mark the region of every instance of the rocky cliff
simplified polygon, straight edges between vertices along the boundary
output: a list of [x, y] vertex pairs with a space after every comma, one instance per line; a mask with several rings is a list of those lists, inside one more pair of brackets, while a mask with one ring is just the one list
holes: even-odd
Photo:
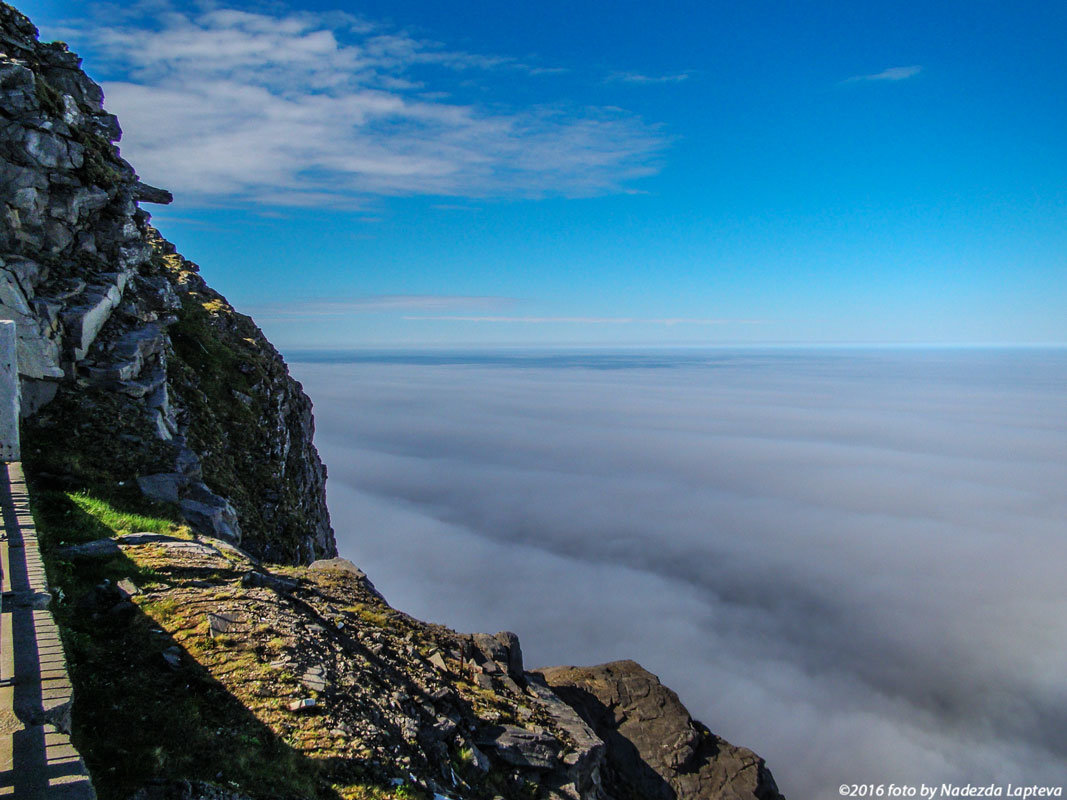
[[0, 2], [0, 317], [16, 321], [23, 410], [23, 456], [75, 692], [73, 734], [103, 798], [383, 797], [522, 798], [777, 798], [773, 782], [759, 758], [724, 742], [690, 719], [671, 692], [634, 664], [528, 673], [514, 633], [464, 635], [413, 619], [389, 607], [362, 572], [337, 556], [324, 495], [325, 471], [314, 448], [311, 403], [252, 320], [238, 313], [151, 226], [141, 203], [170, 203], [168, 192], [143, 184], [118, 152], [119, 124], [103, 107], [103, 95], [63, 43], [41, 44], [30, 21]]
[[335, 551], [324, 494], [325, 472], [313, 446], [311, 405], [277, 353], [249, 318], [236, 313], [151, 227], [140, 202], [170, 202], [169, 193], [142, 184], [113, 144], [121, 137], [117, 119], [103, 110], [103, 91], [80, 70], [80, 60], [61, 43], [39, 44], [34, 26], [14, 9], [0, 6], [0, 317], [16, 321], [24, 413], [29, 417], [26, 459], [37, 471], [57, 481], [108, 491], [137, 487], [152, 500], [174, 504], [193, 528], [240, 543], [251, 552], [280, 561], [302, 564]]
[[676, 797], [773, 800], [781, 795], [764, 761], [750, 750], [733, 746], [692, 718], [675, 693], [634, 661], [622, 661], [591, 667], [554, 667], [538, 671], [551, 688], [568, 703], [607, 745], [606, 761], [602, 769], [603, 785], [617, 800], [671, 800]]

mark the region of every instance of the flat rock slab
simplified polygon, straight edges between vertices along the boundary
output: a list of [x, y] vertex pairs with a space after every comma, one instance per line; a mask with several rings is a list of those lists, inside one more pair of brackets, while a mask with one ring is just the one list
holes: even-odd
[[166, 534], [151, 532], [139, 532], [135, 533], [123, 534], [118, 537], [118, 541], [122, 544], [127, 545], [160, 544], [167, 545], [189, 544], [190, 540]]
[[301, 683], [310, 690], [317, 692], [324, 692], [328, 686], [328, 682], [325, 675], [325, 669], [321, 666], [315, 666], [308, 669], [301, 678]]
[[80, 560], [108, 559], [122, 554], [118, 543], [112, 539], [100, 539], [84, 543], [72, 545], [60, 548], [55, 552], [60, 559], [75, 561]]
[[126, 534], [119, 536], [117, 540], [119, 545], [124, 546], [158, 545], [177, 550], [190, 554], [217, 557], [222, 555], [219, 549], [209, 544], [163, 534], [145, 532], [139, 533]]

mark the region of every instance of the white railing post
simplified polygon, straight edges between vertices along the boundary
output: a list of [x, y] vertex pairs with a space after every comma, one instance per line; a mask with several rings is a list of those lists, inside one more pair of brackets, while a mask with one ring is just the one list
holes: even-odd
[[17, 356], [16, 322], [0, 319], [0, 462], [8, 462], [19, 461], [21, 457], [19, 433], [20, 398]]

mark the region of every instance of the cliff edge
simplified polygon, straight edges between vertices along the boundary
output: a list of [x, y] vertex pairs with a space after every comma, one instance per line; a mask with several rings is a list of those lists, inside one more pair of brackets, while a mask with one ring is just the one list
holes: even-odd
[[146, 800], [209, 798], [415, 798], [626, 800], [630, 798], [779, 798], [773, 782], [758, 756], [731, 746], [691, 720], [674, 695], [634, 663], [528, 672], [515, 634], [464, 634], [416, 620], [392, 608], [356, 566], [338, 558], [325, 500], [326, 473], [313, 444], [312, 404], [252, 319], [237, 313], [153, 227], [141, 204], [172, 202], [168, 191], [145, 185], [119, 153], [120, 125], [103, 107], [103, 94], [63, 43], [41, 44], [32, 22], [0, 2], [0, 317], [17, 322], [24, 465], [75, 694], [71, 732], [101, 797]]
[[312, 443], [312, 406], [278, 354], [250, 319], [238, 313], [200, 278], [196, 265], [185, 260], [149, 226], [149, 215], [138, 203], [170, 203], [170, 193], [143, 184], [115, 146], [121, 134], [117, 119], [103, 110], [103, 92], [80, 70], [80, 60], [61, 43], [41, 44], [33, 24], [10, 6], [0, 5], [0, 306], [0, 317], [16, 321], [23, 414], [28, 417], [25, 460], [30, 471], [56, 484], [121, 494], [140, 492], [154, 502], [174, 504], [193, 529], [239, 542], [249, 551], [277, 561], [302, 564], [336, 552], [325, 501], [325, 472]]
[[551, 688], [572, 707], [605, 743], [607, 750], [603, 774], [604, 787], [618, 800], [672, 800], [676, 798], [705, 798], [773, 800], [781, 795], [764, 761], [750, 750], [732, 745], [692, 718], [674, 691], [662, 685], [657, 677], [630, 660], [589, 667], [555, 667], [538, 670]]

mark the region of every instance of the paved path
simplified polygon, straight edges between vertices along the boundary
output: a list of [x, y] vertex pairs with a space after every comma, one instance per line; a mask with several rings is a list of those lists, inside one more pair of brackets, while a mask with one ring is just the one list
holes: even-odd
[[0, 514], [3, 520], [0, 535], [0, 564], [3, 594], [0, 603], [0, 797], [21, 800], [95, 800], [95, 794], [84, 764], [69, 739], [72, 690], [57, 627], [48, 606], [50, 599], [20, 462], [0, 464]]

